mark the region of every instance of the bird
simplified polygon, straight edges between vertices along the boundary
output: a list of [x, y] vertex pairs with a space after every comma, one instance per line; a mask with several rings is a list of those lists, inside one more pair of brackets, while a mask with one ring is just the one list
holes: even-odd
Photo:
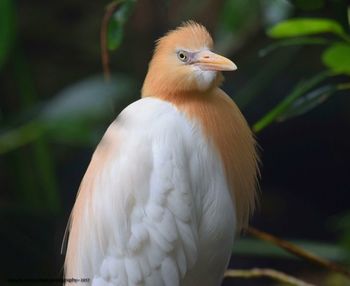
[[154, 52], [142, 87], [140, 99], [127, 106], [109, 126], [92, 156], [91, 161], [82, 180], [68, 224], [69, 234], [64, 267], [64, 279], [85, 279], [85, 285], [102, 286], [125, 286], [134, 285], [157, 286], [188, 286], [192, 285], [211, 286], [220, 285], [231, 256], [231, 249], [236, 237], [247, 224], [257, 202], [257, 183], [259, 175], [259, 159], [256, 140], [247, 122], [235, 103], [220, 87], [223, 80], [222, 71], [236, 71], [237, 67], [231, 60], [214, 52], [213, 40], [207, 29], [203, 25], [193, 21], [186, 21], [157, 40]]

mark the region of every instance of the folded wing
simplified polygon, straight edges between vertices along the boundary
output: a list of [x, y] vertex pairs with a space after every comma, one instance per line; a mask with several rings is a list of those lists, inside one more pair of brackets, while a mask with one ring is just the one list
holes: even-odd
[[117, 119], [108, 129], [96, 150], [82, 182], [70, 220], [70, 231], [65, 266], [65, 278], [89, 278], [93, 285], [147, 285], [151, 286], [164, 285], [178, 285], [198, 259], [198, 219], [201, 213], [194, 205], [193, 181], [190, 170], [193, 155], [191, 151], [193, 131], [190, 123], [170, 104], [154, 99], [142, 99], [126, 108]]

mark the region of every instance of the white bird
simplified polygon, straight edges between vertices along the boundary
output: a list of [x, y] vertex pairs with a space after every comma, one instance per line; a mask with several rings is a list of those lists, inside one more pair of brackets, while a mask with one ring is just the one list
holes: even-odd
[[218, 87], [222, 80], [221, 71], [235, 70], [237, 66], [232, 61], [213, 52], [213, 40], [202, 25], [189, 21], [158, 40], [142, 90], [142, 98], [126, 107], [107, 130], [95, 152], [81, 184], [69, 223], [70, 232], [65, 263], [65, 278], [87, 278], [92, 286], [131, 285], [162, 286], [189, 285], [213, 286], [220, 284], [229, 261], [235, 234], [246, 224], [256, 202], [257, 157], [254, 137], [243, 116], [233, 101]]

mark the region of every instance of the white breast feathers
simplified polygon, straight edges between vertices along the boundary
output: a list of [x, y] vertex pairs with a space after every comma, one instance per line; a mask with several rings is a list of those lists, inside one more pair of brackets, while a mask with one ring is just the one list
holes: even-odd
[[92, 286], [119, 285], [173, 286], [178, 285], [219, 285], [228, 262], [233, 241], [235, 222], [234, 211], [221, 161], [215, 150], [204, 136], [199, 126], [191, 122], [172, 105], [161, 100], [146, 98], [138, 101], [127, 107], [109, 127], [97, 148], [82, 182], [71, 217], [69, 238], [65, 266], [65, 278], [89, 278]]

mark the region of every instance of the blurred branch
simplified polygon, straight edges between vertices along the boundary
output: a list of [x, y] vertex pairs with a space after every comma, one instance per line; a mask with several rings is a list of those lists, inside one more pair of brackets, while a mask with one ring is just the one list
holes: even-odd
[[103, 68], [103, 72], [106, 80], [110, 80], [109, 56], [108, 46], [108, 42], [107, 38], [108, 34], [108, 27], [110, 19], [122, 1], [122, 0], [118, 1], [116, 1], [109, 4], [106, 8], [106, 10], [102, 20], [101, 33], [100, 31], [101, 49], [101, 56]]
[[275, 236], [265, 232], [252, 227], [245, 228], [246, 233], [265, 241], [269, 242], [282, 248], [290, 253], [321, 267], [325, 268], [328, 270], [334, 271], [342, 274], [349, 278], [350, 278], [350, 271], [338, 264], [334, 262], [329, 261], [314, 254], [288, 241], [279, 238]]
[[313, 284], [310, 284], [294, 277], [273, 269], [266, 269], [254, 268], [249, 270], [231, 269], [227, 270], [224, 275], [224, 278], [252, 278], [267, 277], [276, 280], [280, 282], [286, 283], [290, 285], [299, 286], [313, 286]]

